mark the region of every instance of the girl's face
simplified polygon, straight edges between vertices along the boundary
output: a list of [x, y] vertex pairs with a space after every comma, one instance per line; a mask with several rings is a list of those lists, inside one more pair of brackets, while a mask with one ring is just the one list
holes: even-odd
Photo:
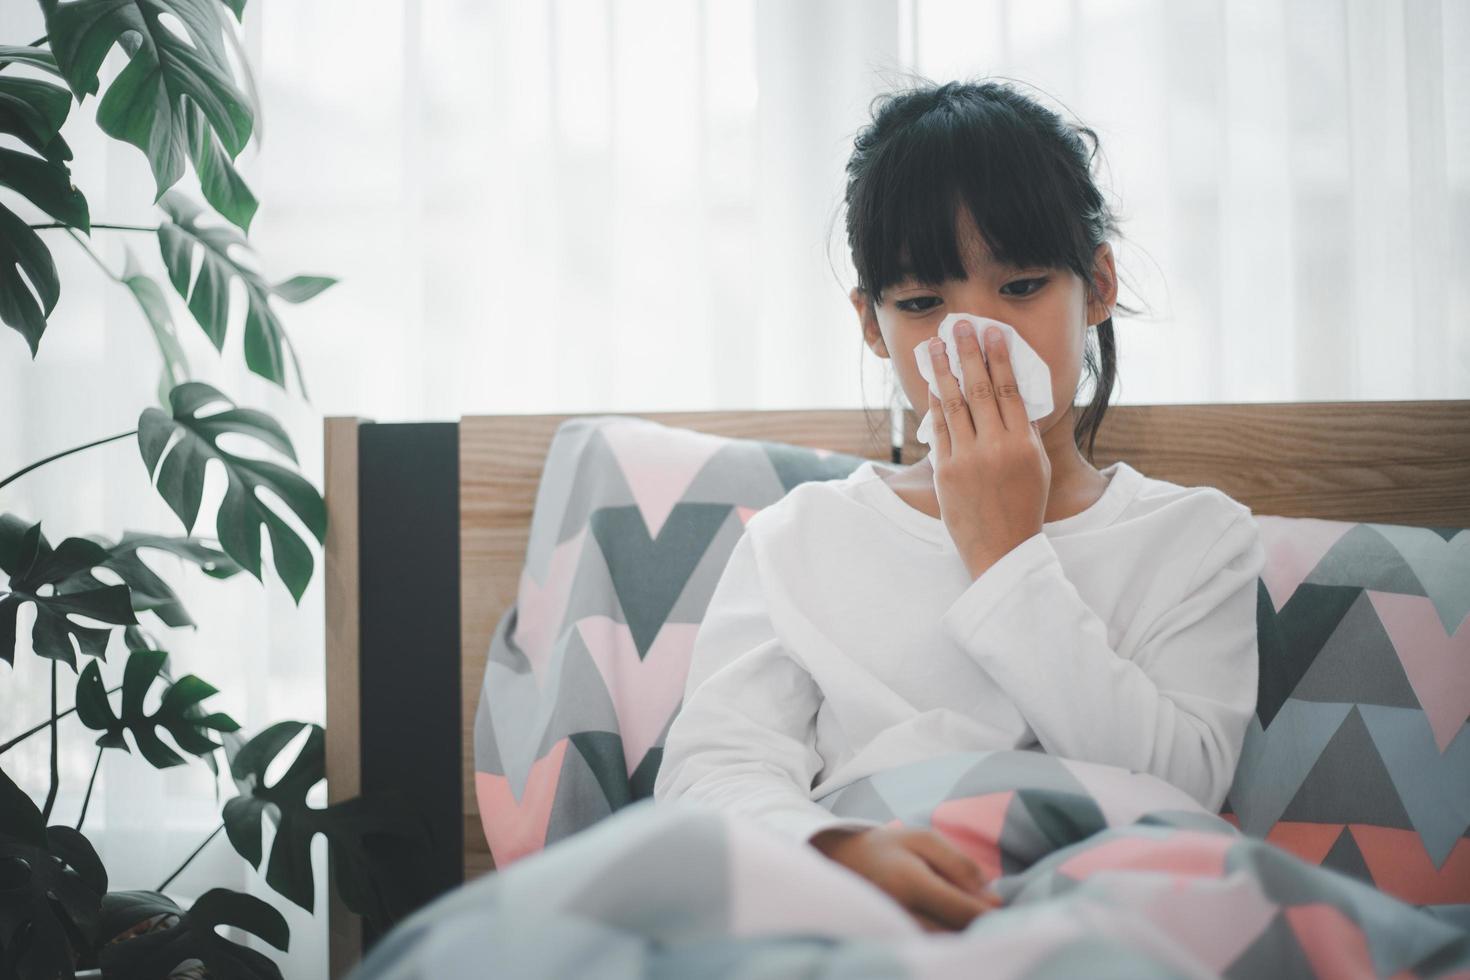
[[[909, 277], [886, 289], [882, 304], [871, 304], [868, 296], [855, 287], [850, 296], [861, 322], [866, 343], [878, 356], [892, 360], [903, 390], [921, 418], [928, 406], [928, 384], [920, 374], [912, 352], [915, 346], [937, 335], [939, 324], [948, 314], [959, 312], [996, 319], [1011, 325], [1048, 365], [1052, 380], [1054, 412], [1037, 421], [1043, 434], [1070, 415], [1081, 375], [1086, 330], [1107, 318], [1116, 299], [1117, 287], [1112, 250], [1106, 242], [1099, 246], [1095, 258], [1096, 299], [1089, 299], [1084, 281], [1071, 269], [1017, 268], [995, 264], [968, 211], [961, 207], [957, 225], [967, 278], [935, 284], [921, 284]], [[1073, 430], [1069, 423], [1061, 433], [1070, 444]]]

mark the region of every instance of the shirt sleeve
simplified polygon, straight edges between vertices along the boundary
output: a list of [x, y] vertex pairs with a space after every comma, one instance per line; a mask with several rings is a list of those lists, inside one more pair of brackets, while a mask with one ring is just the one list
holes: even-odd
[[983, 572], [942, 616], [943, 627], [1009, 695], [1047, 753], [1151, 773], [1187, 792], [1212, 812], [1219, 812], [1233, 780], [1250, 718], [1255, 711], [1259, 670], [1256, 613], [1258, 579], [1266, 560], [1259, 529], [1249, 511], [1241, 511], [1202, 554], [1175, 601], [1147, 627], [1131, 657], [1120, 656], [1109, 644], [1105, 623], [1083, 600], [1064, 572], [1050, 540], [1040, 531]]
[[669, 728], [653, 790], [655, 801], [687, 799], [753, 818], [785, 838], [804, 843], [821, 830], [840, 827], [864, 829], [880, 825], [878, 820], [838, 817], [810, 797], [810, 788], [824, 761], [815, 748], [815, 723], [822, 695], [813, 677], [784, 647], [767, 614], [748, 532], [737, 542], [712, 596], [694, 643], [683, 702]]

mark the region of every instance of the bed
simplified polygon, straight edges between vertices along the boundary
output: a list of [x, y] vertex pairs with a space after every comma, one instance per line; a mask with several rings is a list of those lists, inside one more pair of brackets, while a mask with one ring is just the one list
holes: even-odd
[[[466, 416], [457, 421], [394, 423], [335, 417], [325, 421], [325, 492], [332, 520], [325, 547], [328, 794], [333, 802], [387, 787], [410, 788], [435, 827], [431, 885], [419, 899], [421, 904], [496, 871], [477, 803], [474, 764], [474, 720], [492, 636], [517, 595], [543, 463], [565, 415]], [[1121, 458], [1148, 475], [1185, 485], [1214, 485], [1261, 515], [1444, 528], [1470, 528], [1470, 400], [1119, 406], [1110, 409], [1096, 441], [1095, 466]], [[888, 415], [864, 410], [645, 413], [637, 418], [728, 438], [765, 440], [893, 462], [910, 462], [924, 453], [908, 414], [901, 446], [890, 445]], [[344, 976], [380, 936], [344, 907], [333, 888], [329, 908], [331, 974]]]

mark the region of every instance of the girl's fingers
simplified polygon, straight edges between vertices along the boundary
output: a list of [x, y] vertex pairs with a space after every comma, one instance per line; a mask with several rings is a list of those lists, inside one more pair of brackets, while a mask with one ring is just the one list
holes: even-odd
[[936, 872], [926, 863], [921, 862], [919, 866], [922, 870], [913, 881], [913, 890], [908, 896], [909, 907], [918, 912], [922, 912], [937, 921], [954, 929], [963, 929], [975, 918], [994, 908], [994, 903], [980, 898], [961, 889]]
[[922, 912], [910, 909], [910, 914], [921, 927], [927, 932], [936, 933], [956, 931]]
[[[1024, 402], [1020, 395], [1004, 334], [999, 328], [988, 327], [985, 334], [994, 333], [993, 338], [983, 336], [977, 339], [984, 343], [990, 384], [993, 390], [993, 398], [987, 400], [991, 406], [985, 413], [988, 418], [993, 418], [1008, 430], [1016, 431], [1028, 423]], [[972, 405], [972, 412], [978, 416], [983, 414]], [[975, 357], [979, 358], [978, 344]], [[970, 367], [966, 361], [966, 371]]]
[[951, 438], [973, 437], [975, 430], [969, 407], [963, 396], [959, 380], [955, 378], [950, 369], [948, 356], [938, 338], [930, 343], [930, 355], [933, 360], [936, 383], [939, 390], [938, 400], [942, 406], [953, 405], [954, 409], [942, 408], [940, 413], [945, 419], [950, 430]]
[[947, 459], [951, 451], [948, 425], [941, 405], [931, 389], [928, 393], [930, 417], [934, 432], [934, 444], [933, 448], [936, 456], [941, 459]]
[[[988, 428], [1007, 425], [996, 403], [997, 388], [999, 381], [995, 373], [996, 363], [992, 360], [988, 367], [981, 350], [981, 337], [975, 332], [977, 328], [972, 321], [961, 321], [956, 324], [955, 337], [960, 354], [964, 386], [963, 390], [977, 433]], [[968, 324], [971, 330], [970, 336], [964, 336], [958, 327]]]
[[918, 853], [938, 872], [955, 885], [969, 893], [977, 893], [986, 883], [984, 872], [973, 860], [936, 831], [916, 835], [908, 841], [910, 848]]

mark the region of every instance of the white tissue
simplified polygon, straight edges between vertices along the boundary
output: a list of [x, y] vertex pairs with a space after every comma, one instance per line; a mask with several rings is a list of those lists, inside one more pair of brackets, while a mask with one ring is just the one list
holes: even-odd
[[[1025, 404], [1028, 421], [1034, 421], [1050, 414], [1054, 409], [1050, 372], [1046, 362], [1024, 341], [1013, 327], [998, 320], [962, 313], [947, 315], [938, 327], [938, 335], [944, 342], [952, 375], [961, 381], [961, 392], [965, 390], [959, 350], [952, 330], [959, 321], [969, 321], [974, 327], [976, 340], [980, 342], [983, 358], [985, 351], [983, 340], [985, 330], [993, 325], [1002, 331], [1021, 398]], [[936, 381], [928, 339], [914, 348], [914, 355], [920, 372], [936, 397], [942, 397]], [[933, 429], [931, 414], [927, 409], [917, 429], [916, 438], [921, 442], [932, 447]]]

